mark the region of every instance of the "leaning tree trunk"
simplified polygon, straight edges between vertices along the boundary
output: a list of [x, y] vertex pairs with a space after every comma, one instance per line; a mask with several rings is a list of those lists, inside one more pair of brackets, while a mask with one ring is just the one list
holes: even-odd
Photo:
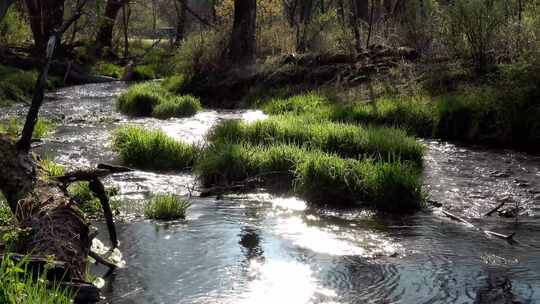
[[233, 64], [251, 64], [255, 62], [256, 42], [256, 0], [234, 0], [234, 21], [230, 44], [229, 55], [230, 59]]
[[6, 198], [11, 209], [15, 215], [22, 228], [30, 228], [30, 235], [17, 246], [17, 252], [22, 253], [31, 253], [42, 257], [53, 256], [55, 260], [64, 262], [66, 266], [66, 277], [72, 280], [84, 281], [87, 259], [90, 249], [89, 224], [72, 203], [56, 182], [44, 179], [45, 174], [37, 166], [32, 155], [25, 151], [21, 151], [12, 140], [6, 137], [0, 137], [0, 190]]
[[125, 0], [108, 0], [106, 5], [105, 12], [102, 22], [99, 28], [96, 40], [96, 53], [101, 56], [105, 47], [112, 48], [113, 33], [115, 21], [121, 8], [129, 1]]
[[72, 17], [54, 29], [47, 43], [46, 60], [36, 84], [34, 97], [27, 115], [21, 137], [17, 143], [5, 135], [0, 135], [0, 191], [5, 197], [19, 225], [29, 233], [16, 244], [17, 252], [25, 255], [32, 254], [29, 267], [33, 267], [32, 262], [38, 261], [40, 271], [51, 256], [56, 266], [54, 279], [61, 281], [65, 287], [75, 288], [78, 299], [84, 302], [95, 302], [99, 300], [99, 292], [96, 287], [85, 282], [86, 267], [93, 236], [90, 232], [90, 224], [67, 193], [67, 183], [79, 180], [89, 181], [92, 189], [99, 197], [105, 215], [109, 215], [107, 221], [113, 246], [118, 245], [109, 205], [103, 186], [97, 177], [106, 175], [110, 170], [83, 171], [56, 179], [49, 178], [37, 164], [34, 155], [30, 152], [32, 135], [43, 100], [46, 81], [56, 45], [60, 43], [62, 34], [82, 15], [82, 9], [88, 0], [83, 0]]
[[28, 11], [31, 29], [33, 34], [35, 46], [35, 54], [43, 54], [46, 48], [47, 41], [55, 29], [59, 28], [63, 24], [64, 6], [64, 0], [25, 0]]

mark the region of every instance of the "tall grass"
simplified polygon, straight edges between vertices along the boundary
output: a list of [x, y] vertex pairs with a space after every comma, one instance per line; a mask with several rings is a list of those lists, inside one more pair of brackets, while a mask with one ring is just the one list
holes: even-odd
[[288, 185], [288, 189], [315, 203], [331, 205], [342, 205], [361, 204], [387, 211], [406, 211], [417, 210], [423, 206], [424, 198], [422, 191], [419, 170], [411, 164], [397, 160], [391, 161], [377, 161], [369, 158], [360, 160], [342, 158], [338, 155], [325, 153], [317, 150], [309, 150], [293, 145], [276, 144], [264, 146], [256, 146], [245, 143], [239, 144], [219, 144], [205, 151], [198, 161], [195, 170], [204, 186], [219, 185], [230, 185], [255, 176], [265, 182], [270, 182], [271, 187], [277, 181]]
[[145, 169], [170, 170], [182, 170], [190, 168], [194, 163], [196, 156], [198, 152], [198, 148], [174, 140], [161, 131], [157, 130], [148, 130], [141, 127], [129, 126], [118, 129], [114, 135], [113, 144], [115, 149], [126, 164]]
[[150, 116], [152, 113], [155, 106], [163, 101], [167, 98], [167, 94], [162, 89], [158, 83], [150, 82], [146, 82], [148, 83], [136, 84], [130, 87], [127, 92], [123, 93], [119, 98], [117, 104], [117, 109], [125, 114], [135, 116]]
[[187, 209], [191, 206], [190, 202], [180, 197], [174, 195], [168, 194], [162, 195], [154, 195], [145, 205], [144, 209], [144, 213], [147, 218], [161, 220], [169, 220], [184, 219], [186, 214]]
[[167, 100], [155, 106], [152, 113], [152, 116], [161, 119], [165, 119], [173, 117], [185, 117], [194, 115], [202, 109], [202, 107], [199, 99], [189, 95], [182, 96], [177, 96], [173, 98]]
[[74, 295], [68, 291], [61, 288], [59, 284], [52, 282], [50, 285], [46, 278], [46, 273], [41, 275], [37, 279], [33, 276], [28, 267], [28, 261], [23, 259], [21, 262], [15, 262], [5, 255], [2, 260], [0, 266], [0, 303], [13, 304], [25, 303], [26, 304], [69, 304], [73, 302]]
[[259, 144], [266, 145], [277, 143], [294, 144], [337, 154], [343, 157], [357, 158], [376, 157], [387, 159], [398, 157], [405, 160], [410, 160], [421, 164], [425, 148], [413, 138], [408, 136], [404, 131], [394, 128], [357, 126], [349, 124], [330, 122], [290, 115], [273, 116], [266, 120], [256, 122], [249, 124], [236, 121], [226, 121], [215, 127], [209, 135], [209, 139], [214, 142], [233, 142], [238, 143], [244, 141], [257, 145]]
[[162, 119], [174, 117], [179, 117], [192, 116], [202, 109], [199, 99], [189, 95], [183, 96], [174, 96], [159, 84], [152, 82], [137, 84], [129, 88], [127, 92], [123, 93], [119, 98], [117, 104], [117, 109], [122, 113], [133, 116], [151, 116]]

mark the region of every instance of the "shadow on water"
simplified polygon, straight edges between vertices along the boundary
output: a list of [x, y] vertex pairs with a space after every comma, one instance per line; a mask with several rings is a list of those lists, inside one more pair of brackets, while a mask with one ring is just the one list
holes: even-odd
[[[425, 140], [429, 152], [425, 161], [425, 184], [432, 199], [442, 204], [444, 208], [467, 219], [482, 229], [508, 234], [515, 233], [522, 245], [514, 246], [444, 217], [437, 209], [399, 217], [358, 210], [317, 210], [295, 197], [277, 197], [263, 193], [225, 196], [223, 200], [194, 198], [186, 220], [167, 224], [128, 215], [119, 220], [117, 229], [127, 267], [116, 271], [108, 280], [103, 290], [104, 303], [428, 303], [503, 303], [492, 299], [492, 295], [505, 297], [510, 285], [512, 299], [524, 303], [539, 303], [540, 295], [540, 157], [507, 150], [490, 150]], [[259, 111], [216, 112], [208, 111], [189, 118], [160, 121], [153, 119], [132, 119], [114, 112], [114, 98], [127, 87], [121, 83], [66, 88], [49, 95], [42, 115], [62, 118], [64, 123], [37, 151], [52, 155], [56, 161], [74, 166], [117, 161], [110, 145], [111, 132], [120, 125], [136, 124], [151, 128], [160, 128], [175, 138], [189, 142], [201, 141], [209, 128], [222, 119], [257, 119], [264, 116]], [[132, 215], [140, 210], [139, 200], [154, 192], [171, 192], [185, 196], [197, 179], [186, 173], [161, 173], [137, 171], [110, 176], [105, 183], [118, 187], [125, 202], [121, 209]], [[518, 221], [497, 216], [487, 217], [482, 215], [502, 201], [507, 201], [507, 207], [518, 206], [521, 214]], [[24, 107], [14, 107], [0, 114], [0, 119], [23, 113]], [[98, 222], [102, 237], [106, 226]], [[94, 273], [103, 273], [104, 269], [97, 266]]]

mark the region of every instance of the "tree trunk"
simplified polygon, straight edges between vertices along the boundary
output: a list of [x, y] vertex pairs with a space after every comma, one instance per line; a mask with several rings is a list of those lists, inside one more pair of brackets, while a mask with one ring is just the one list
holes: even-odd
[[297, 26], [297, 45], [296, 47], [298, 52], [302, 53], [306, 51], [308, 47], [307, 43], [308, 43], [307, 39], [308, 31], [309, 26], [311, 22], [313, 9], [313, 0], [303, 0], [300, 4], [300, 21]]
[[64, 12], [64, 0], [25, 0], [30, 21], [30, 25], [34, 38], [35, 54], [44, 54], [48, 40], [54, 30], [58, 28], [62, 25]]
[[369, 22], [369, 0], [351, 0], [351, 20], [350, 25], [353, 29], [353, 34], [354, 32], [356, 50], [361, 51], [362, 45], [361, 28], [362, 22]]
[[36, 165], [30, 153], [18, 150], [14, 142], [5, 137], [0, 137], [0, 189], [6, 198], [11, 209], [23, 228], [31, 228], [28, 238], [18, 246], [17, 251], [24, 254], [31, 253], [44, 257], [52, 255], [56, 261], [66, 262], [67, 279], [84, 281], [88, 253], [90, 249], [89, 224], [81, 215], [82, 213], [74, 207], [70, 200], [55, 182], [45, 180], [38, 178], [40, 170]]
[[229, 55], [230, 59], [233, 64], [251, 64], [255, 62], [256, 48], [256, 0], [234, 0], [234, 20], [232, 33], [230, 43]]
[[184, 38], [185, 33], [186, 21], [186, 6], [183, 1], [173, 0], [174, 2], [177, 18], [176, 23], [175, 42], [174, 40], [175, 45], [179, 45]]
[[105, 47], [112, 48], [113, 33], [115, 21], [121, 8], [129, 1], [125, 0], [108, 0], [106, 5], [105, 12], [102, 22], [99, 28], [96, 40], [96, 51], [97, 55], [103, 55], [103, 50]]

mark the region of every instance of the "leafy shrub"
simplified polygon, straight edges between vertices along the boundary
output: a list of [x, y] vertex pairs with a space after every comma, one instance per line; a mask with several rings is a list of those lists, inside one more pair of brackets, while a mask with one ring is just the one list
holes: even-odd
[[189, 77], [214, 70], [218, 67], [223, 64], [222, 59], [227, 48], [228, 38], [226, 32], [207, 31], [206, 32], [196, 33], [190, 35], [185, 39], [175, 55], [173, 59], [175, 70], [175, 74], [183, 74]]
[[179, 95], [185, 93], [186, 76], [184, 75], [176, 75], [167, 78], [163, 81], [162, 85], [164, 89], [171, 93]]
[[132, 73], [132, 80], [135, 81], [142, 81], [156, 79], [157, 77], [156, 66], [149, 64], [147, 65], [140, 65], [133, 68]]

